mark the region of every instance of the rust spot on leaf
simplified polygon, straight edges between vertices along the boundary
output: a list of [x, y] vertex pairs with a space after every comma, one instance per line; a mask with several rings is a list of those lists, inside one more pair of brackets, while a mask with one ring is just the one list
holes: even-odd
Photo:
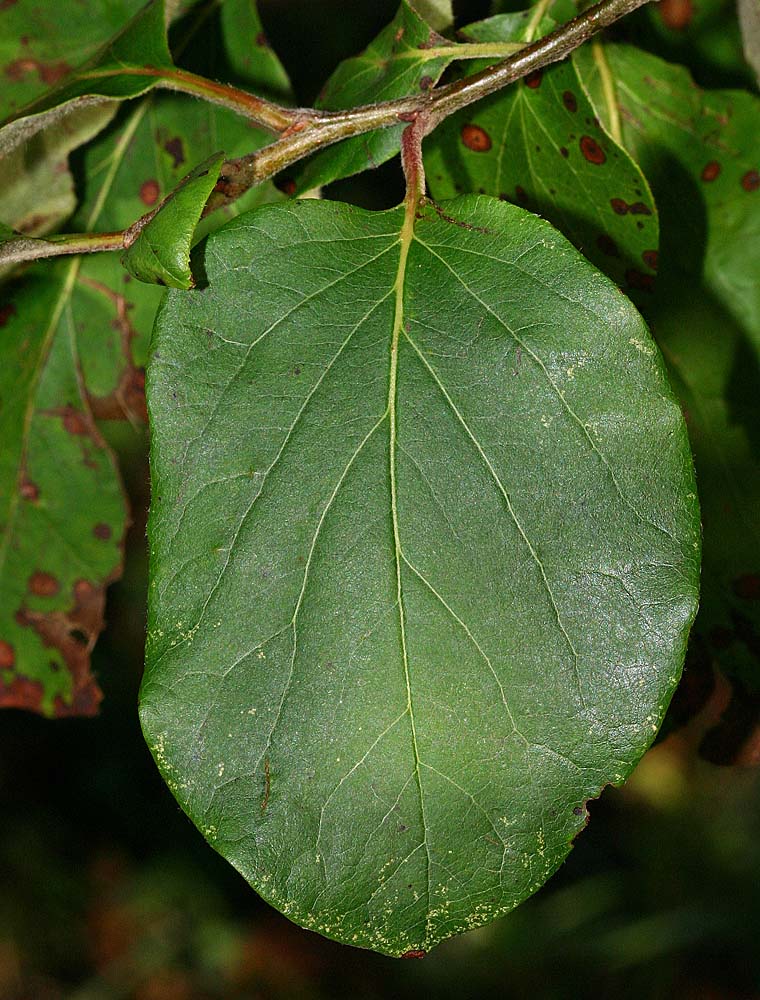
[[527, 87], [531, 89], [536, 89], [540, 87], [542, 79], [542, 70], [535, 70], [527, 75], [524, 79], [524, 82]]
[[160, 190], [158, 182], [154, 179], [148, 179], [142, 183], [139, 192], [140, 200], [147, 206], [152, 206], [158, 201]]
[[145, 398], [145, 371], [133, 364], [131, 343], [136, 334], [128, 315], [131, 305], [124, 296], [114, 291], [103, 283], [81, 275], [79, 281], [108, 298], [112, 304], [116, 314], [111, 326], [120, 333], [121, 344], [125, 365], [116, 389], [107, 396], [88, 395], [88, 401], [93, 415], [98, 419], [129, 419], [147, 423], [147, 412]]
[[101, 522], [94, 525], [93, 529], [93, 534], [97, 539], [106, 541], [111, 539], [112, 533], [112, 529], [108, 524]]
[[55, 85], [71, 72], [71, 66], [65, 62], [46, 64], [36, 59], [28, 57], [22, 57], [8, 64], [5, 68], [5, 74], [12, 82], [21, 82], [28, 73], [36, 72], [41, 81], [49, 85]]
[[652, 275], [645, 274], [635, 269], [628, 269], [625, 273], [625, 278], [627, 283], [630, 288], [643, 291], [652, 292], [654, 287], [654, 279]]
[[563, 157], [567, 159], [569, 156], [569, 152], [567, 148], [565, 147], [560, 147], [560, 152]]
[[565, 90], [562, 96], [563, 106], [569, 111], [573, 113], [577, 112], [577, 99], [574, 93], [568, 90]]
[[733, 590], [736, 596], [744, 600], [755, 601], [760, 600], [760, 575], [752, 573], [740, 576], [733, 581]]
[[274, 180], [274, 184], [276, 188], [286, 195], [291, 196], [295, 194], [297, 189], [297, 185], [294, 179], [290, 177], [279, 177]]
[[756, 170], [750, 170], [745, 173], [741, 179], [741, 187], [747, 192], [752, 192], [760, 188], [760, 173]]
[[0, 639], [0, 669], [10, 669], [14, 667], [15, 661], [15, 654], [14, 647], [6, 641]]
[[172, 157], [174, 169], [178, 169], [185, 161], [185, 157], [183, 143], [181, 137], [174, 137], [164, 142], [164, 150]]
[[32, 481], [25, 477], [21, 481], [19, 488], [20, 496], [24, 499], [30, 501], [35, 502], [39, 499], [40, 493], [39, 487]]
[[15, 4], [18, 0], [0, 0], [0, 11], [8, 9]]
[[30, 577], [28, 581], [28, 588], [29, 592], [36, 596], [43, 597], [49, 597], [54, 596], [60, 591], [60, 584], [56, 577], [49, 573], [42, 571], [35, 571]]
[[642, 254], [642, 258], [645, 264], [654, 271], [657, 271], [658, 267], [658, 250], [645, 250]]
[[10, 319], [17, 314], [16, 306], [12, 303], [7, 303], [0, 306], [0, 327], [5, 326]]
[[63, 424], [65, 430], [72, 435], [87, 435], [90, 430], [89, 423], [84, 412], [76, 409], [72, 406], [68, 404], [59, 411]]
[[625, 215], [630, 210], [627, 202], [620, 198], [611, 198], [610, 204], [614, 212], [619, 215]]
[[717, 179], [721, 172], [721, 164], [716, 161], [709, 161], [703, 168], [701, 172], [701, 181], [709, 183]]
[[475, 152], [485, 152], [491, 149], [492, 145], [491, 139], [487, 132], [481, 127], [471, 123], [463, 125], [461, 132], [461, 138], [464, 145], [469, 149]]
[[426, 951], [419, 949], [411, 950], [401, 955], [401, 959], [423, 959], [426, 955]]
[[600, 165], [606, 162], [606, 154], [597, 141], [590, 136], [584, 135], [579, 139], [579, 144], [582, 154], [587, 161], [596, 165]]
[[43, 688], [41, 683], [22, 676], [15, 676], [8, 684], [0, 680], [0, 707], [25, 709], [39, 712], [43, 696]]
[[660, 16], [665, 26], [673, 30], [681, 31], [687, 28], [693, 19], [694, 9], [692, 0], [661, 0], [659, 7]]
[[[54, 714], [58, 717], [91, 716], [97, 713], [102, 694], [90, 670], [90, 654], [96, 640], [104, 625], [103, 613], [105, 598], [105, 586], [120, 574], [120, 565], [101, 586], [84, 579], [76, 581], [72, 589], [73, 605], [69, 611], [36, 612], [22, 606], [15, 616], [18, 623], [35, 631], [45, 647], [59, 651], [72, 678], [72, 700], [67, 704], [57, 695], [54, 705]], [[39, 709], [40, 700], [33, 706], [25, 706]]]
[[651, 215], [652, 213], [650, 208], [644, 202], [637, 202], [630, 205], [629, 208], [630, 213], [636, 215]]
[[421, 77], [419, 84], [419, 88], [423, 91], [427, 91], [432, 87], [433, 83], [433, 78], [428, 75]]

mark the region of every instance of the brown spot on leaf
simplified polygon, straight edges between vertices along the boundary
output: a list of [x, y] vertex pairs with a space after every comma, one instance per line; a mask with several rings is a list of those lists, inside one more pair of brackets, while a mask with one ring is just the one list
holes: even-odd
[[515, 196], [518, 202], [523, 205], [527, 204], [529, 200], [527, 193], [523, 187], [518, 184], [515, 189]]
[[[46, 648], [58, 650], [72, 678], [72, 694], [70, 703], [64, 702], [60, 696], [56, 696], [53, 713], [58, 717], [91, 716], [97, 713], [102, 694], [90, 670], [90, 654], [96, 640], [104, 625], [105, 586], [120, 574], [120, 565], [101, 586], [86, 580], [77, 580], [72, 589], [73, 605], [69, 611], [38, 612], [22, 607], [16, 615], [16, 621], [22, 626], [32, 628], [37, 634]], [[33, 708], [40, 709], [39, 702]]]
[[565, 90], [562, 96], [563, 106], [569, 111], [573, 113], [577, 112], [577, 99], [574, 93], [568, 90]]
[[257, 46], [267, 48], [269, 47], [269, 43], [266, 35], [262, 32], [259, 32], [256, 37], [255, 42]]
[[732, 588], [736, 596], [743, 600], [756, 601], [760, 600], [760, 575], [752, 573], [740, 576], [733, 581]]
[[642, 258], [645, 264], [654, 271], [657, 271], [658, 267], [658, 250], [646, 250], [642, 252]]
[[36, 59], [29, 57], [22, 57], [8, 64], [5, 68], [5, 74], [12, 82], [21, 82], [28, 73], [36, 72], [41, 81], [49, 85], [55, 85], [71, 72], [71, 66], [65, 62], [46, 64]]
[[579, 144], [582, 154], [587, 161], [596, 165], [600, 165], [606, 162], [606, 155], [604, 151], [594, 138], [585, 134], [579, 139]]
[[9, 643], [3, 640], [0, 640], [0, 669], [12, 669], [15, 663], [15, 654], [14, 647]]
[[560, 151], [561, 155], [565, 158], [569, 158], [569, 152], [567, 148], [565, 147], [560, 147]]
[[76, 409], [68, 404], [59, 411], [63, 424], [65, 430], [72, 435], [87, 435], [90, 429], [88, 420], [84, 412]]
[[717, 179], [721, 172], [721, 164], [716, 161], [709, 161], [704, 167], [701, 172], [701, 180], [704, 182], [712, 182]]
[[747, 192], [752, 192], [760, 188], [760, 173], [756, 170], [750, 170], [745, 173], [741, 179], [741, 187]]
[[401, 955], [401, 959], [420, 959], [426, 957], [426, 951], [419, 949], [411, 950]]
[[7, 303], [0, 306], [0, 327], [5, 326], [10, 319], [17, 314], [16, 306], [12, 303]]
[[531, 89], [536, 89], [540, 87], [542, 79], [542, 71], [539, 69], [530, 73], [524, 78], [524, 82], [527, 87]]
[[469, 149], [475, 152], [485, 152], [491, 149], [492, 145], [491, 139], [487, 132], [481, 127], [471, 123], [463, 125], [461, 132], [461, 138], [464, 145]]
[[36, 571], [29, 577], [28, 584], [28, 589], [33, 595], [41, 597], [49, 597], [54, 596], [60, 591], [60, 584], [56, 577], [49, 573], [42, 571]]
[[112, 529], [108, 524], [101, 522], [98, 523], [93, 526], [93, 534], [97, 539], [106, 541], [111, 539], [112, 533]]
[[136, 333], [130, 322], [128, 312], [132, 307], [125, 297], [100, 282], [85, 276], [80, 276], [80, 282], [100, 293], [110, 300], [115, 310], [115, 316], [112, 325], [120, 334], [122, 352], [124, 357], [125, 365], [116, 389], [107, 396], [88, 395], [88, 400], [92, 413], [96, 419], [129, 419], [147, 423], [147, 412], [145, 398], [145, 369], [135, 367], [132, 357], [131, 343]]
[[650, 208], [644, 202], [637, 202], [629, 205], [629, 212], [634, 215], [651, 215], [652, 213]]
[[33, 711], [39, 711], [41, 706], [44, 691], [42, 685], [39, 681], [34, 681], [22, 676], [16, 676], [7, 684], [0, 680], [0, 707], [25, 709]]
[[654, 287], [654, 279], [652, 275], [645, 274], [635, 269], [628, 269], [625, 273], [625, 278], [629, 288], [643, 291], [652, 292]]
[[606, 255], [612, 257], [619, 257], [620, 255], [617, 245], [613, 239], [604, 233], [597, 240], [597, 247]]
[[291, 196], [295, 194], [297, 189], [297, 185], [294, 179], [290, 177], [279, 177], [274, 179], [274, 184], [276, 188], [286, 195]]
[[661, 0], [659, 7], [660, 16], [665, 26], [673, 30], [681, 31], [688, 27], [692, 20], [694, 12], [694, 8], [692, 0]]
[[185, 162], [185, 157], [183, 143], [180, 137], [174, 137], [164, 142], [164, 148], [168, 154], [172, 157], [174, 170], [178, 168]]
[[18, 0], [0, 0], [0, 11], [8, 9], [15, 4]]
[[625, 215], [630, 210], [627, 202], [620, 198], [611, 198], [610, 204], [614, 212], [619, 215]]
[[433, 78], [427, 74], [420, 79], [419, 86], [420, 90], [425, 91], [429, 90], [433, 84]]
[[148, 179], [142, 183], [139, 192], [140, 200], [147, 206], [152, 206], [158, 201], [160, 190], [158, 182], [154, 179]]
[[39, 500], [40, 491], [38, 485], [27, 478], [25, 476], [21, 481], [19, 488], [20, 496], [24, 499], [33, 502]]

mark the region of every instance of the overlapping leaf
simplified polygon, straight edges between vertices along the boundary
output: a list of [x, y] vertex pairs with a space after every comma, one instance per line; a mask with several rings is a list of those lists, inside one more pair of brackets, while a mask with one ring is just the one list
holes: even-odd
[[189, 264], [190, 251], [194, 234], [207, 200], [217, 182], [224, 157], [224, 153], [217, 153], [193, 169], [168, 196], [146, 223], [122, 256], [121, 261], [130, 274], [142, 281], [182, 289], [189, 289], [194, 283]]
[[[650, 290], [657, 265], [658, 223], [655, 205], [645, 177], [629, 155], [603, 130], [571, 60], [530, 76], [528, 78], [446, 120], [427, 141], [425, 158], [428, 182], [434, 198], [445, 199], [462, 192], [481, 191], [527, 207], [553, 222], [584, 254], [634, 297]], [[533, 14], [500, 15], [465, 29], [472, 41], [529, 41], [538, 34]], [[553, 22], [543, 21], [544, 32], [551, 29]]]
[[[626, 144], [652, 181], [663, 223], [663, 244], [654, 296], [645, 307], [686, 410], [697, 465], [704, 526], [704, 560], [701, 611], [695, 628], [726, 671], [757, 688], [760, 682], [760, 534], [757, 529], [760, 506], [760, 441], [758, 437], [757, 400], [760, 395], [760, 290], [755, 249], [760, 242], [760, 101], [740, 91], [703, 91], [696, 87], [686, 71], [630, 47], [606, 46], [606, 57], [615, 79]], [[578, 62], [593, 93], [599, 88], [594, 63], [585, 53]]]
[[646, 327], [626, 298], [543, 220], [495, 199], [468, 197], [442, 206], [374, 213], [327, 202], [297, 202], [248, 213], [210, 238], [203, 253], [208, 284], [203, 290], [169, 294], [159, 316], [148, 388], [152, 425], [151, 573], [147, 662], [141, 709], [145, 733], [168, 785], [209, 840], [269, 900], [293, 920], [342, 941], [398, 955], [487, 922], [532, 894], [557, 867], [586, 818], [585, 801], [609, 781], [622, 781], [653, 737], [677, 679], [696, 602], [700, 531], [690, 455], [681, 415]]
[[[50, 712], [93, 712], [100, 696], [88, 672], [89, 649], [100, 624], [104, 584], [116, 575], [125, 516], [116, 474], [91, 418], [141, 418], [144, 408], [142, 365], [161, 289], [133, 280], [114, 255], [93, 255], [39, 270], [34, 282], [5, 286], [2, 311], [5, 384], [0, 386], [4, 449], [0, 480], [2, 544], [8, 554], [1, 566], [0, 652], [5, 658], [1, 702]], [[222, 147], [232, 156], [248, 152], [267, 137], [230, 112], [175, 95], [151, 95], [127, 110], [82, 152], [83, 203], [70, 224], [75, 231], [120, 230], [130, 225], [175, 188], [188, 169]], [[239, 205], [206, 219], [205, 226], [218, 225], [236, 211], [278, 196], [269, 184], [246, 194]], [[25, 380], [17, 378], [18, 355], [34, 368]], [[43, 588], [50, 592], [37, 594], [29, 581], [39, 569]], [[252, 50], [264, 55], [270, 71], [272, 54], [261, 45]], [[248, 70], [255, 77], [255, 58]]]
[[[317, 102], [318, 107], [334, 110], [403, 97], [433, 87], [451, 60], [451, 55], [440, 56], [436, 51], [438, 46], [445, 43], [407, 1], [403, 0], [396, 16], [361, 55], [342, 62], [328, 81]], [[317, 154], [293, 172], [295, 188], [302, 192], [377, 166], [398, 154], [401, 133], [404, 126], [400, 122], [398, 127], [382, 129], [369, 134], [346, 140]]]

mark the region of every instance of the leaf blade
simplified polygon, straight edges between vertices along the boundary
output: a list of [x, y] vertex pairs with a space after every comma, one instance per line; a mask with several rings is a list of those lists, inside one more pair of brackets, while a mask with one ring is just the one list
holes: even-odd
[[[655, 349], [632, 307], [546, 224], [498, 201], [471, 198], [421, 213], [410, 240], [401, 210], [374, 214], [324, 202], [298, 202], [242, 217], [208, 241], [208, 288], [164, 300], [149, 379], [155, 500], [150, 521], [151, 570], [150, 623], [141, 715], [146, 738], [171, 789], [210, 842], [290, 919], [341, 940], [393, 954], [420, 949], [511, 909], [556, 869], [585, 818], [583, 803], [607, 781], [621, 781], [651, 740], [678, 674], [696, 598], [698, 519], [686, 436]], [[204, 380], [183, 378], [202, 346], [212, 359]], [[607, 611], [590, 631], [580, 624], [601, 600]], [[537, 323], [535, 305], [544, 294], [551, 302]], [[562, 542], [568, 508], [577, 522]], [[579, 329], [592, 341], [578, 354]], [[541, 822], [546, 808], [556, 810], [556, 822]]]

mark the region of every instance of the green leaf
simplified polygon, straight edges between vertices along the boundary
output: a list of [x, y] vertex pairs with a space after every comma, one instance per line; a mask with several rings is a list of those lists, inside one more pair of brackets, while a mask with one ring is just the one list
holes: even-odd
[[[434, 198], [443, 200], [464, 192], [484, 192], [526, 207], [550, 220], [594, 263], [634, 297], [647, 294], [653, 280], [659, 240], [657, 211], [646, 180], [638, 166], [601, 126], [571, 60], [542, 71], [446, 120], [426, 142], [425, 161], [429, 187]], [[498, 16], [465, 29], [467, 37], [477, 42], [531, 40], [527, 13]], [[546, 32], [554, 22], [544, 21]]]
[[[740, 677], [755, 689], [760, 687], [757, 634], [760, 629], [760, 535], [756, 524], [760, 500], [760, 451], [756, 406], [760, 390], [760, 292], [754, 248], [760, 244], [760, 182], [757, 137], [760, 132], [760, 100], [740, 91], [701, 91], [686, 71], [633, 48], [606, 45], [606, 57], [614, 77], [626, 144], [650, 178], [661, 214], [663, 242], [655, 291], [645, 308], [685, 408], [697, 467], [704, 526], [703, 591], [695, 632], [728, 674]], [[595, 63], [583, 52], [577, 61], [593, 94], [600, 89]]]
[[4, 3], [0, 11], [0, 75], [4, 81], [0, 93], [0, 120], [10, 117], [45, 92], [57, 87], [73, 73], [75, 68], [92, 60], [108, 41], [119, 32], [134, 14], [135, 6], [133, 0], [90, 0], [85, 4], [66, 4], [65, 30], [62, 30], [61, 5], [53, 0], [34, 0], [36, 2]]
[[162, 76], [161, 71], [174, 69], [167, 43], [163, 0], [151, 0], [89, 61], [70, 75], [64, 85], [46, 93], [36, 101], [11, 114], [0, 131], [0, 155], [7, 153], [21, 143], [27, 141], [42, 128], [60, 124], [71, 112], [82, 108], [136, 97], [152, 88]]
[[[0, 293], [0, 353], [7, 382], [0, 389], [0, 569], [0, 705], [19, 705], [52, 714], [88, 714], [96, 709], [100, 694], [89, 672], [89, 653], [101, 623], [104, 586], [117, 575], [125, 513], [112, 460], [92, 422], [92, 417], [141, 419], [144, 405], [142, 366], [161, 288], [134, 281], [113, 254], [98, 254], [35, 268], [22, 282], [4, 286]], [[85, 199], [72, 223], [73, 230], [122, 230], [174, 188], [187, 169], [222, 145], [232, 155], [243, 155], [268, 138], [229, 111], [175, 95], [152, 95], [124, 111], [82, 154]], [[268, 183], [249, 191], [236, 205], [205, 219], [203, 227], [217, 226], [240, 210], [280, 196]], [[49, 596], [26, 592], [36, 571], [55, 577], [59, 589]], [[0, 222], [0, 240], [12, 234]]]
[[452, 0], [412, 0], [411, 5], [434, 31], [443, 31], [451, 27], [454, 22], [454, 14]]
[[202, 251], [209, 286], [182, 294], [169, 292], [157, 321], [148, 387], [152, 427], [149, 629], [141, 712], [145, 734], [168, 785], [210, 842], [271, 902], [296, 922], [342, 941], [394, 955], [424, 948], [506, 912], [537, 889], [560, 864], [586, 819], [585, 802], [609, 782], [622, 782], [652, 739], [678, 677], [698, 595], [699, 523], [687, 436], [655, 346], [632, 305], [543, 220], [491, 198], [468, 197], [441, 206], [373, 213], [330, 202], [293, 202], [248, 213], [208, 239]]
[[195, 230], [206, 202], [217, 181], [224, 159], [224, 153], [216, 153], [193, 169], [167, 197], [150, 220], [139, 232], [136, 238], [122, 256], [122, 264], [132, 275], [142, 281], [187, 290], [195, 284], [190, 269], [190, 251]]
[[0, 706], [32, 709], [48, 715], [90, 715], [96, 712], [101, 695], [89, 668], [89, 654], [104, 623], [105, 586], [120, 575], [123, 537], [126, 526], [126, 507], [113, 457], [97, 431], [83, 388], [72, 321], [65, 308], [71, 269], [58, 267], [53, 272], [38, 269], [19, 283], [0, 292], [0, 437], [3, 443], [0, 456]]
[[[445, 44], [406, 1], [403, 0], [396, 17], [359, 56], [347, 60], [340, 64], [326, 84], [316, 103], [317, 107], [333, 110], [352, 108], [359, 105], [400, 98], [432, 88], [452, 60], [450, 55], [442, 56], [435, 54], [438, 43]], [[398, 154], [403, 123], [399, 123], [398, 127], [388, 128], [346, 140], [317, 154], [295, 169], [292, 175], [296, 190], [303, 192], [378, 166]]]
[[55, 229], [72, 214], [76, 206], [76, 199], [73, 180], [67, 166], [69, 153], [88, 141], [102, 129], [113, 116], [114, 107], [109, 104], [82, 108], [70, 114], [55, 127], [38, 132], [25, 144], [20, 145], [0, 157], [0, 219], [22, 233], [32, 236], [42, 235]]
[[293, 97], [289, 79], [279, 59], [269, 46], [256, 5], [255, 0], [226, 0], [221, 9], [221, 20], [225, 54], [231, 71], [244, 84], [254, 88], [258, 96], [271, 96], [290, 103]]

